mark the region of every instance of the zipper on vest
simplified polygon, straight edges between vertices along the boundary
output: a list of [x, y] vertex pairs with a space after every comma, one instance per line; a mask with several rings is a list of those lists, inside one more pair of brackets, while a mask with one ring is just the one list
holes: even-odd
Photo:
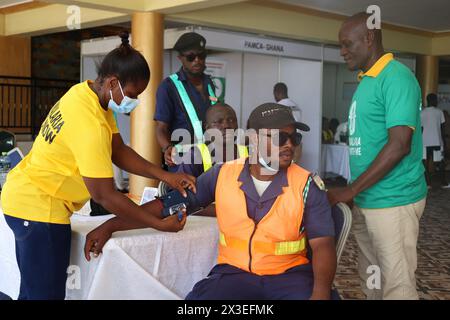
[[251, 235], [249, 242], [249, 272], [253, 271], [252, 270], [251, 266], [252, 258], [252, 254], [251, 249], [252, 239], [256, 231], [257, 226], [255, 223], [254, 228], [254, 229]]

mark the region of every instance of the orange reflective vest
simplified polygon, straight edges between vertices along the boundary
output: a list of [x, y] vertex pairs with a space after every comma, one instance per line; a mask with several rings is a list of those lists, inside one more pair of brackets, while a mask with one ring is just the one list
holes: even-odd
[[306, 256], [306, 235], [300, 230], [304, 211], [304, 199], [307, 194], [310, 181], [310, 173], [298, 166], [293, 164], [287, 170], [288, 186], [283, 188], [283, 193], [277, 197], [272, 207], [263, 219], [257, 225], [247, 214], [245, 193], [240, 189], [241, 183], [238, 179], [244, 166], [244, 159], [238, 159], [224, 164], [221, 169], [218, 177], [215, 194], [216, 206], [216, 213], [220, 232], [218, 264], [228, 264], [259, 275], [273, 275], [282, 273], [292, 267], [308, 263]]

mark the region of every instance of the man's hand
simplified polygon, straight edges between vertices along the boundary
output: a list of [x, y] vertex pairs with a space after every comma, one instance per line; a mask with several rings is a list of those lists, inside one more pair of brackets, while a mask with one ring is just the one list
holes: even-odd
[[170, 167], [174, 166], [176, 165], [174, 161], [173, 162], [174, 154], [176, 151], [177, 150], [173, 147], [175, 146], [169, 146], [164, 153], [164, 155], [165, 163]]
[[350, 185], [346, 187], [341, 187], [328, 190], [327, 195], [331, 206], [333, 206], [339, 202], [342, 202], [348, 204], [351, 208], [353, 205], [353, 199], [356, 195], [356, 194]]
[[328, 191], [328, 198], [331, 205], [341, 202], [347, 203], [351, 208], [353, 198], [358, 194], [368, 189], [380, 181], [405, 157], [411, 152], [411, 143], [414, 129], [408, 126], [396, 126], [388, 129], [389, 137], [388, 141], [384, 146], [375, 159], [370, 165], [368, 169], [361, 174], [352, 184], [346, 187], [333, 189]]
[[165, 181], [170, 186], [174, 189], [178, 190], [184, 197], [188, 197], [185, 189], [187, 188], [193, 192], [196, 193], [196, 178], [192, 176], [182, 173], [165, 173], [161, 180]]
[[[122, 220], [117, 217], [109, 220], [92, 231], [87, 234], [84, 249], [85, 259], [90, 262], [90, 253], [92, 252], [95, 258], [102, 253], [102, 250], [107, 241], [111, 238], [113, 232], [122, 230], [129, 230], [135, 228], [142, 228], [144, 226], [131, 224], [127, 225], [125, 220]], [[185, 210], [183, 210], [183, 215], [181, 221], [178, 220], [178, 215], [176, 214], [160, 220], [160, 224], [158, 224], [158, 230], [169, 232], [177, 232], [183, 229], [187, 220], [187, 215]]]
[[92, 231], [86, 236], [86, 240], [84, 248], [85, 257], [87, 261], [90, 261], [90, 253], [93, 252], [95, 258], [102, 253], [102, 250], [107, 241], [111, 238], [112, 232], [108, 228], [106, 224], [103, 224], [98, 227]]

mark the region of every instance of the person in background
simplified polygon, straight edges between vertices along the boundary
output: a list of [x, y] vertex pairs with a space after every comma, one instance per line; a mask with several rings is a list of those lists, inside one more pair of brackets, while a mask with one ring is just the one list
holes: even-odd
[[[423, 152], [425, 171], [425, 176], [429, 190], [431, 187], [431, 174], [434, 170], [434, 166], [435, 162], [439, 162], [439, 172], [441, 183], [441, 188], [448, 189], [450, 186], [446, 178], [444, 153], [445, 151], [445, 117], [443, 111], [437, 108], [438, 100], [436, 94], [431, 93], [426, 96], [428, 106], [421, 111], [422, 136], [424, 152]], [[437, 153], [437, 159], [435, 156]]]
[[[238, 129], [238, 124], [236, 114], [234, 110], [231, 106], [219, 102], [214, 107], [207, 110], [206, 117], [206, 133], [210, 130], [217, 129], [222, 135], [222, 139], [214, 137], [206, 140], [214, 140], [205, 143], [195, 145], [191, 150], [187, 158], [188, 161], [181, 163], [178, 168], [178, 172], [188, 174], [198, 178], [203, 173], [209, 170], [213, 165], [240, 158], [244, 158], [248, 156], [248, 151], [246, 146], [235, 143], [235, 130]], [[231, 154], [227, 153], [227, 146], [231, 152]]]
[[124, 144], [116, 126], [113, 113], [129, 113], [139, 104], [137, 98], [147, 87], [150, 77], [150, 70], [144, 56], [129, 45], [128, 33], [122, 33], [122, 45], [106, 55], [98, 71], [98, 78], [94, 81], [89, 80], [74, 86], [56, 103], [45, 120], [29, 154], [10, 172], [1, 195], [1, 203], [6, 222], [14, 233], [17, 262], [21, 276], [19, 300], [61, 300], [65, 298], [67, 273], [70, 258], [71, 244], [70, 215], [83, 207], [90, 197], [111, 213], [159, 230], [177, 232], [183, 228], [185, 222], [173, 217], [164, 219], [150, 215], [114, 187], [112, 163], [133, 174], [162, 180], [186, 195], [185, 187], [195, 190], [195, 178], [184, 174], [172, 174], [147, 161], [130, 148]]
[[[359, 247], [358, 262], [362, 288], [368, 299], [418, 299], [415, 274], [417, 266], [417, 243], [419, 232], [419, 222], [425, 207], [427, 192], [422, 161], [422, 145], [420, 111], [422, 100], [420, 87], [415, 76], [410, 69], [394, 58], [393, 54], [384, 52], [381, 29], [369, 29], [367, 24], [372, 15], [362, 12], [351, 17], [344, 21], [339, 32], [341, 55], [351, 71], [361, 70], [358, 77], [360, 81], [352, 100], [349, 112], [349, 145], [351, 180], [346, 187], [331, 189], [327, 192], [332, 205], [338, 202], [353, 203], [353, 232]], [[368, 287], [368, 281], [374, 273], [368, 272], [370, 266], [377, 266], [381, 273], [381, 287]]]
[[[295, 119], [300, 122], [302, 121], [302, 110], [293, 100], [288, 97], [288, 88], [286, 84], [282, 82], [279, 82], [274, 85], [273, 93], [276, 104], [277, 103], [291, 108]], [[294, 159], [294, 163], [300, 164], [302, 153], [302, 143], [295, 148]]]
[[335, 118], [332, 118], [329, 123], [329, 128], [332, 132], [334, 137], [335, 133], [336, 135], [337, 128], [339, 125], [339, 120]]
[[184, 144], [196, 143], [196, 141], [200, 141], [203, 135], [203, 125], [205, 121], [206, 112], [208, 108], [217, 103], [217, 98], [214, 91], [215, 89], [210, 76], [205, 74], [207, 53], [206, 48], [206, 39], [198, 33], [193, 32], [189, 32], [180, 36], [175, 44], [173, 49], [179, 53], [178, 58], [182, 65], [179, 71], [164, 79], [158, 88], [156, 95], [156, 108], [154, 119], [156, 122], [156, 136], [164, 157], [164, 161], [170, 172], [176, 172], [178, 168], [172, 159], [177, 151], [175, 147], [180, 141], [172, 141], [171, 136], [174, 131], [178, 129], [183, 129], [189, 131], [192, 139]]
[[[178, 172], [187, 174], [198, 177], [205, 172], [211, 169], [215, 164], [219, 164], [236, 159], [248, 157], [248, 150], [245, 145], [237, 144], [235, 140], [240, 138], [235, 136], [235, 132], [238, 127], [237, 118], [234, 110], [231, 106], [219, 102], [214, 107], [207, 110], [206, 119], [206, 131], [205, 133], [206, 139], [205, 143], [194, 145], [187, 155], [186, 161], [182, 162], [178, 167]], [[215, 216], [215, 206], [212, 204], [195, 214], [198, 216]], [[222, 137], [212, 136], [211, 130], [219, 130], [215, 133], [220, 133]]]
[[279, 82], [274, 85], [273, 93], [276, 104], [277, 103], [291, 108], [293, 112], [294, 118], [298, 121], [302, 121], [302, 111], [300, 107], [291, 99], [288, 96], [288, 88], [286, 84], [282, 82]]
[[329, 121], [326, 117], [322, 117], [322, 143], [324, 144], [328, 144], [333, 143], [334, 135], [332, 131], [330, 130]]
[[346, 121], [340, 124], [339, 124], [337, 128], [334, 136], [334, 140], [336, 144], [343, 143], [348, 144], [348, 122]]
[[446, 110], [444, 110], [445, 121], [444, 128], [444, 159], [446, 163], [446, 170], [447, 168], [447, 163], [450, 158], [450, 115], [448, 111]]

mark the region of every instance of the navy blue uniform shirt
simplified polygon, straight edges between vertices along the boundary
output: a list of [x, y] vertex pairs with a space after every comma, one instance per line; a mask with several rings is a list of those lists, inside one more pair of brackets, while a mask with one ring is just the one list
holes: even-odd
[[[156, 109], [154, 117], [154, 120], [163, 122], [169, 124], [169, 132], [172, 132], [177, 129], [181, 128], [186, 129], [192, 132], [192, 128], [185, 112], [181, 101], [175, 86], [170, 78], [166, 77], [159, 86], [156, 95]], [[208, 83], [215, 90], [210, 76], [205, 74], [203, 76], [203, 86], [204, 94], [207, 99], [206, 101], [200, 93], [191, 82], [187, 80], [187, 76], [184, 70], [181, 68], [177, 73], [179, 79], [183, 84], [193, 104], [197, 109], [197, 114], [200, 121], [204, 122], [207, 109], [211, 106], [211, 101], [209, 100]]]

